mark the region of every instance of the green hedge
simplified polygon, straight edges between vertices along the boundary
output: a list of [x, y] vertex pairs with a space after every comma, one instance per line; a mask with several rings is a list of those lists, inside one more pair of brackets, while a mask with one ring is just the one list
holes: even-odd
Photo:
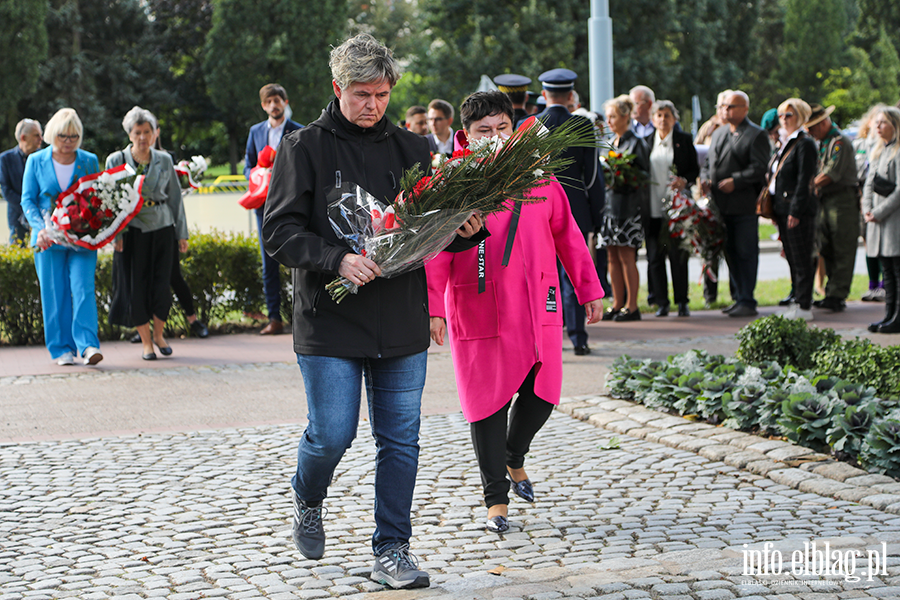
[[[194, 232], [191, 236], [189, 251], [182, 256], [181, 268], [193, 294], [198, 317], [206, 323], [222, 323], [234, 312], [265, 313], [265, 308], [258, 240], [255, 236], [218, 233], [203, 234]], [[37, 344], [43, 342], [43, 324], [38, 282], [34, 266], [33, 250], [0, 245], [0, 342], [13, 345]], [[107, 322], [112, 294], [111, 283], [112, 256], [111, 252], [99, 252], [95, 281], [100, 335], [102, 340], [121, 339], [125, 330]], [[290, 322], [292, 290], [290, 270], [282, 266], [282, 318]], [[181, 311], [174, 307], [169, 316], [169, 327], [176, 331], [187, 332], [187, 323]]]
[[[606, 384], [613, 396], [635, 400], [651, 408], [669, 410], [685, 415], [694, 415], [713, 423], [736, 429], [783, 436], [799, 444], [856, 462], [866, 469], [900, 477], [900, 380], [900, 347], [883, 348], [864, 340], [842, 341], [834, 331], [808, 328], [803, 321], [769, 317], [748, 325], [738, 333], [740, 360], [695, 350], [684, 354], [670, 356], [666, 361], [638, 360], [625, 356], [614, 361]], [[793, 361], [783, 367], [774, 358]], [[810, 369], [798, 369], [798, 365], [811, 365]]]

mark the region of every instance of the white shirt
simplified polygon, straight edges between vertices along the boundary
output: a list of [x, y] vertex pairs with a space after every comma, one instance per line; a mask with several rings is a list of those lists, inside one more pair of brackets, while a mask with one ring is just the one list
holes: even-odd
[[52, 160], [58, 183], [61, 191], [65, 191], [70, 185], [75, 168], [75, 164], [74, 160], [71, 164], [62, 164], [53, 159]]
[[653, 132], [654, 144], [650, 156], [650, 208], [651, 218], [662, 218], [664, 201], [671, 176], [671, 167], [674, 160], [674, 149], [672, 143], [673, 137], [671, 131], [665, 139], [661, 139], [658, 131]]
[[802, 128], [799, 128], [784, 140], [778, 152], [778, 159], [772, 162], [770, 182], [768, 188], [770, 194], [774, 196], [776, 184], [776, 174], [778, 170], [778, 167], [782, 159], [782, 155], [790, 140], [797, 138], [802, 130]]
[[278, 127], [272, 127], [267, 121], [268, 133], [268, 145], [276, 150], [283, 136], [286, 120], [285, 118]]
[[645, 138], [655, 132], [655, 128], [652, 123], [652, 121], [648, 121], [646, 125], [642, 124], [635, 119], [633, 119], [631, 128], [635, 135], [641, 138]]
[[439, 139], [435, 134], [431, 134], [436, 144], [438, 152], [446, 154], [452, 154], [454, 147], [454, 131], [450, 128], [450, 134], [446, 142], [442, 143]]

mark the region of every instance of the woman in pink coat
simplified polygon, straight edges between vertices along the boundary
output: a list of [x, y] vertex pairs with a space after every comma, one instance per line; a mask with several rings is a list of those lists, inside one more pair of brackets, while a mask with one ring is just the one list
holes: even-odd
[[[456, 254], [443, 253], [427, 265], [432, 339], [441, 346], [448, 329], [463, 414], [470, 424], [473, 445], [479, 463], [488, 513], [487, 530], [499, 533], [508, 530], [508, 493], [511, 482], [515, 493], [530, 503], [534, 501], [533, 488], [524, 469], [524, 458], [534, 437], [559, 402], [562, 382], [562, 308], [560, 302], [557, 255], [570, 277], [590, 324], [601, 317], [603, 293], [585, 241], [572, 215], [566, 195], [556, 179], [551, 177], [545, 184], [530, 191], [531, 197], [546, 197], [547, 201], [521, 205], [517, 225], [514, 211], [488, 216], [484, 224], [492, 235], [476, 249]], [[483, 137], [512, 134], [513, 107], [504, 92], [481, 92], [470, 95], [462, 104], [460, 114], [464, 129], [456, 134], [457, 149]], [[483, 258], [485, 267], [483, 285], [479, 285], [478, 264]]]

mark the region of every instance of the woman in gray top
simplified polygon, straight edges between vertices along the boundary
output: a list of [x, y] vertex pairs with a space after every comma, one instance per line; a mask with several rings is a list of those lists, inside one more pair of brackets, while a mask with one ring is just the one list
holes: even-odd
[[[164, 357], [171, 355], [173, 351], [163, 338], [165, 324], [172, 301], [170, 279], [177, 239], [177, 251], [186, 252], [188, 234], [180, 187], [171, 157], [152, 148], [157, 128], [156, 118], [148, 111], [135, 105], [125, 116], [122, 124], [132, 143], [128, 147], [109, 156], [106, 162], [107, 169], [126, 163], [145, 176], [141, 191], [144, 202], [143, 207], [116, 241], [113, 268], [113, 297], [110, 309], [110, 323], [136, 328], [141, 339], [144, 360], [155, 360], [154, 343]], [[152, 335], [150, 325], [151, 318], [153, 322]]]

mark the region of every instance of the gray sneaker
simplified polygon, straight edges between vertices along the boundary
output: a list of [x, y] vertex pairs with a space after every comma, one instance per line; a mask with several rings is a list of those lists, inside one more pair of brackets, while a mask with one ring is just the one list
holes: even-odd
[[294, 512], [292, 528], [292, 538], [298, 550], [308, 559], [316, 560], [323, 557], [325, 544], [325, 535], [322, 520], [327, 511], [322, 506], [310, 507], [297, 496], [296, 492], [292, 490], [292, 495]]
[[392, 548], [388, 549], [378, 555], [370, 577], [372, 580], [395, 589], [429, 588], [430, 581], [427, 573], [418, 569], [418, 560], [410, 554], [408, 544], [402, 544]]

